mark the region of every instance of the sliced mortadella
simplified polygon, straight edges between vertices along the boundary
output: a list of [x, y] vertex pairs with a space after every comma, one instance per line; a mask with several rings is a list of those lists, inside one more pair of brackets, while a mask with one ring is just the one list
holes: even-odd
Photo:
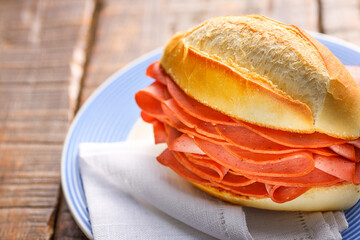
[[166, 143], [168, 138], [167, 134], [165, 130], [164, 124], [163, 123], [159, 121], [155, 121], [154, 123], [153, 121], [153, 128], [155, 144], [164, 143]]
[[[312, 155], [312, 153], [305, 151], [301, 151], [282, 154], [272, 154], [256, 153], [245, 150], [242, 149], [234, 146], [224, 146], [224, 148], [228, 150], [231, 154], [240, 159], [243, 161], [252, 162], [260, 164], [267, 164], [273, 162], [290, 161], [291, 163], [295, 158], [298, 162], [300, 158], [301, 159], [308, 159], [304, 162], [302, 163], [303, 165], [310, 164], [314, 167], [314, 163]], [[308, 163], [307, 163], [309, 159], [310, 162]]]
[[185, 133], [192, 137], [193, 136], [199, 137], [199, 138], [208, 140], [217, 144], [228, 144], [225, 140], [213, 138], [208, 136], [203, 135], [199, 133], [192, 128], [190, 128], [188, 127], [175, 117], [170, 110], [166, 107], [163, 108], [164, 115], [168, 118], [164, 119], [164, 120], [167, 124], [175, 128], [183, 133]]
[[315, 153], [326, 156], [336, 156], [337, 154], [330, 150], [325, 148], [315, 148], [311, 149], [301, 148], [293, 148], [281, 145], [277, 143], [271, 141], [261, 136], [245, 127], [240, 126], [216, 125], [216, 129], [222, 137], [235, 146], [244, 150], [256, 153], [273, 154], [282, 154], [295, 152], [302, 151], [307, 151]]
[[318, 155], [314, 155], [315, 163], [316, 168], [317, 168], [329, 174], [349, 182], [353, 182], [354, 176], [355, 174], [356, 164], [341, 157], [329, 157]]
[[206, 154], [194, 143], [193, 139], [186, 134], [182, 134], [171, 142], [168, 146], [170, 150], [187, 153], [200, 154]]
[[161, 106], [161, 101], [167, 100], [166, 99], [166, 95], [164, 92], [166, 88], [161, 84], [157, 82], [154, 82], [154, 83], [143, 89], [139, 91], [135, 94], [135, 99], [139, 107], [149, 115], [157, 118], [163, 116], [163, 112]]
[[146, 75], [156, 80], [165, 85], [166, 85], [167, 80], [168, 76], [164, 73], [160, 66], [160, 61], [156, 61], [149, 65], [149, 66], [146, 71]]
[[[301, 150], [306, 150], [313, 153], [320, 155], [327, 156], [335, 156], [339, 155], [337, 154], [336, 153], [332, 151], [327, 148], [313, 148], [311, 149], [300, 149]], [[294, 150], [298, 150], [298, 149], [294, 149]]]
[[166, 105], [162, 104], [161, 105], [163, 110], [162, 111], [167, 118], [165, 121], [167, 124], [178, 130], [182, 132], [195, 132], [195, 130], [187, 126], [183, 123], [177, 118], [176, 117], [171, 111], [171, 110], [166, 107]]
[[239, 195], [253, 197], [268, 197], [268, 194], [264, 184], [259, 182], [257, 182], [244, 186], [230, 186], [219, 183], [213, 183], [216, 185], [220, 188], [231, 192]]
[[248, 123], [240, 122], [249, 129], [266, 138], [272, 141], [285, 146], [296, 148], [314, 148], [327, 147], [332, 145], [345, 143], [347, 141], [340, 139], [331, 137], [325, 134], [320, 133], [316, 132], [311, 134], [306, 134], [294, 133], [278, 130], [258, 126]]
[[217, 130], [222, 137], [236, 146], [249, 151], [263, 153], [285, 153], [294, 151], [291, 148], [278, 144], [263, 137], [245, 127], [241, 126], [220, 125], [216, 125]]
[[162, 103], [165, 104], [174, 114], [179, 120], [189, 127], [194, 128], [198, 132], [203, 135], [219, 139], [223, 139], [216, 130], [213, 124], [212, 123], [203, 121], [194, 117], [187, 113], [172, 99], [167, 100]]
[[358, 139], [350, 141], [348, 143], [358, 148], [360, 148], [360, 138], [358, 138]]
[[168, 146], [172, 146], [173, 144], [176, 140], [178, 138], [183, 134], [175, 128], [170, 126], [169, 125], [165, 123], [164, 125], [167, 135], [167, 142]]
[[359, 162], [360, 160], [359, 152], [353, 145], [344, 143], [346, 144], [343, 144], [333, 145], [329, 147], [330, 149], [341, 156], [346, 158], [347, 159], [355, 162]]
[[218, 133], [215, 128], [211, 123], [205, 122], [190, 115], [181, 109], [173, 99], [169, 99], [167, 100], [162, 102], [162, 108], [164, 112], [168, 115], [172, 114], [173, 115], [171, 119], [175, 118], [182, 122], [185, 125], [190, 128], [194, 128], [197, 132], [205, 136], [206, 136], [218, 139], [223, 139]]
[[209, 181], [202, 178], [201, 178], [189, 170], [179, 163], [173, 154], [171, 150], [167, 149], [166, 148], [157, 158], [158, 162], [165, 166], [169, 167], [180, 176], [189, 181], [200, 184], [207, 185], [214, 185], [209, 182]]
[[216, 171], [222, 179], [225, 176], [225, 174], [226, 176], [229, 169], [225, 167], [210, 159], [209, 157], [205, 156], [207, 158], [199, 157], [193, 157], [197, 155], [195, 154], [184, 153], [186, 157], [187, 157], [189, 161], [197, 165], [212, 169], [212, 170]]
[[198, 119], [188, 114], [181, 109], [172, 98], [162, 102], [162, 108], [166, 108], [170, 111], [168, 112], [171, 113], [180, 121], [188, 127], [193, 128], [194, 128], [198, 121]]
[[158, 120], [150, 115], [143, 111], [141, 111], [141, 117], [143, 120], [144, 121], [148, 123], [152, 123], [156, 121], [158, 121]]
[[208, 156], [218, 163], [223, 165], [244, 175], [248, 174], [253, 175], [269, 176], [286, 177], [302, 176], [308, 173], [314, 169], [314, 162], [312, 158], [311, 154], [303, 154], [295, 155], [290, 158], [286, 158], [282, 161], [272, 162], [265, 162], [248, 161], [236, 157], [228, 151], [223, 146], [212, 143], [211, 142], [194, 137], [194, 140], [201, 150], [205, 152]]
[[195, 164], [188, 159], [183, 153], [173, 151], [172, 153], [179, 163], [189, 170], [190, 171], [202, 178], [212, 181], [219, 182], [221, 181], [225, 174], [225, 173], [217, 171], [215, 171], [211, 168]]
[[231, 172], [227, 172], [227, 173], [223, 179], [222, 179], [221, 183], [228, 186], [245, 186], [253, 183], [256, 182], [256, 181], [249, 179], [241, 175], [232, 174]]
[[[167, 99], [168, 99], [168, 97], [166, 93], [167, 91], [166, 86], [165, 86], [160, 83], [155, 81], [150, 85], [139, 91], [135, 94], [135, 99], [138, 103], [139, 98], [145, 98], [148, 96], [154, 98], [159, 101], [163, 101]], [[140, 102], [143, 103], [143, 101]]]
[[310, 189], [309, 187], [294, 187], [278, 186], [267, 184], [266, 183], [266, 188], [268, 192], [269, 196], [274, 202], [281, 203], [287, 202], [292, 200], [298, 197]]
[[199, 133], [205, 136], [211, 137], [212, 138], [219, 139], [223, 140], [223, 137], [220, 136], [217, 131], [214, 125], [211, 123], [201, 121], [200, 120], [196, 126], [195, 125], [195, 130]]
[[353, 183], [357, 185], [360, 184], [360, 163], [356, 163], [355, 173], [353, 179]]
[[170, 79], [168, 79], [167, 84], [168, 90], [170, 94], [179, 106], [185, 111], [189, 114], [201, 120], [208, 122], [214, 123], [229, 124], [233, 124], [235, 123], [232, 118], [229, 117], [204, 105], [195, 100], [188, 96]]
[[336, 177], [324, 172], [316, 168], [314, 170], [307, 174], [303, 176], [295, 177], [271, 177], [267, 176], [249, 175], [244, 175], [248, 178], [265, 183], [275, 185], [287, 186], [298, 187], [316, 187], [331, 186], [338, 183], [344, 181]]

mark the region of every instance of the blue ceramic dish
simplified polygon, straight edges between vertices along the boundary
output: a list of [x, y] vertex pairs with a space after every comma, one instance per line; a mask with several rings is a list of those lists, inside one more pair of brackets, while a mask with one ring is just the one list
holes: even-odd
[[[84, 142], [115, 142], [125, 140], [135, 122], [139, 117], [140, 111], [134, 100], [134, 93], [150, 84], [152, 80], [144, 75], [149, 64], [160, 58], [162, 50], [158, 49], [147, 54], [133, 62], [123, 69], [115, 73], [98, 88], [86, 102], [80, 110], [71, 125], [63, 148], [62, 157], [61, 173], [62, 177], [62, 188], [69, 207], [75, 220], [87, 237], [93, 239], [90, 220], [79, 168], [77, 156], [79, 143]], [[316, 33], [311, 34], [325, 45], [346, 65], [360, 65], [360, 48], [339, 39]], [[360, 201], [355, 206], [345, 212], [350, 227], [342, 233], [344, 239], [360, 239]]]

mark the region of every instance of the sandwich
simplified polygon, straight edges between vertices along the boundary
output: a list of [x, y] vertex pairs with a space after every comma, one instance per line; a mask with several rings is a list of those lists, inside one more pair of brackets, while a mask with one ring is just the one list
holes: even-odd
[[144, 121], [153, 125], [155, 143], [167, 143], [167, 149], [156, 158], [160, 163], [168, 167], [199, 189], [214, 197], [236, 204], [263, 209], [287, 211], [315, 211], [342, 210], [352, 207], [360, 198], [360, 103], [360, 89], [343, 64], [323, 45], [307, 33], [294, 26], [281, 23], [259, 15], [215, 17], [187, 31], [176, 34], [167, 44], [160, 60], [153, 63], [148, 67], [146, 74], [155, 80], [152, 84], [136, 93], [135, 98]]

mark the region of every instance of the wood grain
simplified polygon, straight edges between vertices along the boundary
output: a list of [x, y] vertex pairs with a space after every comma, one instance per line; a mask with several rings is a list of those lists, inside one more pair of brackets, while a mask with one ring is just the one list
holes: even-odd
[[324, 33], [329, 35], [334, 36], [360, 46], [360, 1], [358, 0], [336, 1], [338, 0], [321, 0], [322, 18], [322, 26]]
[[99, 17], [94, 44], [92, 48], [92, 54], [89, 60], [89, 65], [86, 71], [86, 78], [84, 82], [82, 91], [81, 102], [84, 102], [88, 97], [106, 78], [129, 62], [151, 50], [163, 46], [174, 33], [180, 31], [185, 30], [199, 24], [203, 21], [212, 17], [225, 15], [246, 14], [256, 13], [265, 15], [272, 18], [294, 24], [306, 29], [314, 31], [318, 31], [318, 6], [316, 0], [308, 0], [304, 1], [292, 0], [260, 0], [256, 1], [250, 0], [228, 0], [224, 1], [208, 0], [202, 0], [194, 1], [188, 0], [180, 1], [172, 0], [162, 1], [158, 0], [152, 1], [141, 0], [131, 1], [125, 1], [107, 0], [103, 2]]
[[[6, 1], [2, 0], [0, 4], [0, 239], [50, 239], [53, 235], [56, 216], [60, 194], [60, 162], [62, 146], [69, 123], [69, 114], [72, 108], [69, 91], [69, 82], [82, 75], [73, 70], [74, 54], [80, 55], [86, 51], [86, 39], [83, 26], [88, 26], [90, 22], [86, 18], [92, 10], [88, 6], [95, 1], [89, 0], [81, 0], [77, 1], [67, 0], [56, 1], [46, 0]], [[83, 67], [82, 62], [77, 60], [78, 68]]]
[[76, 224], [72, 216], [68, 206], [64, 198], [64, 196], [62, 196], [60, 202], [60, 204], [58, 214], [58, 218], [56, 224], [54, 239], [58, 239], [61, 240], [65, 239], [70, 240], [83, 240], [87, 239], [83, 232], [82, 232]]

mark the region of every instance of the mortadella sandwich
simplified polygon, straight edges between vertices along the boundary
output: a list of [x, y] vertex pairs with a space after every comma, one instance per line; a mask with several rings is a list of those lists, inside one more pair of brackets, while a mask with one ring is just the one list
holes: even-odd
[[141, 115], [144, 121], [153, 124], [155, 143], [167, 143], [167, 149], [156, 159], [199, 189], [217, 198], [240, 205], [264, 209], [292, 211], [312, 211], [343, 210], [352, 206], [359, 200], [360, 166], [360, 89], [342, 63], [324, 46], [308, 34], [295, 26], [283, 24], [258, 15], [220, 17], [211, 19], [188, 31], [176, 34], [166, 46], [161, 60], [150, 65], [146, 74], [155, 79], [154, 83], [136, 93], [135, 99], [142, 110]]

